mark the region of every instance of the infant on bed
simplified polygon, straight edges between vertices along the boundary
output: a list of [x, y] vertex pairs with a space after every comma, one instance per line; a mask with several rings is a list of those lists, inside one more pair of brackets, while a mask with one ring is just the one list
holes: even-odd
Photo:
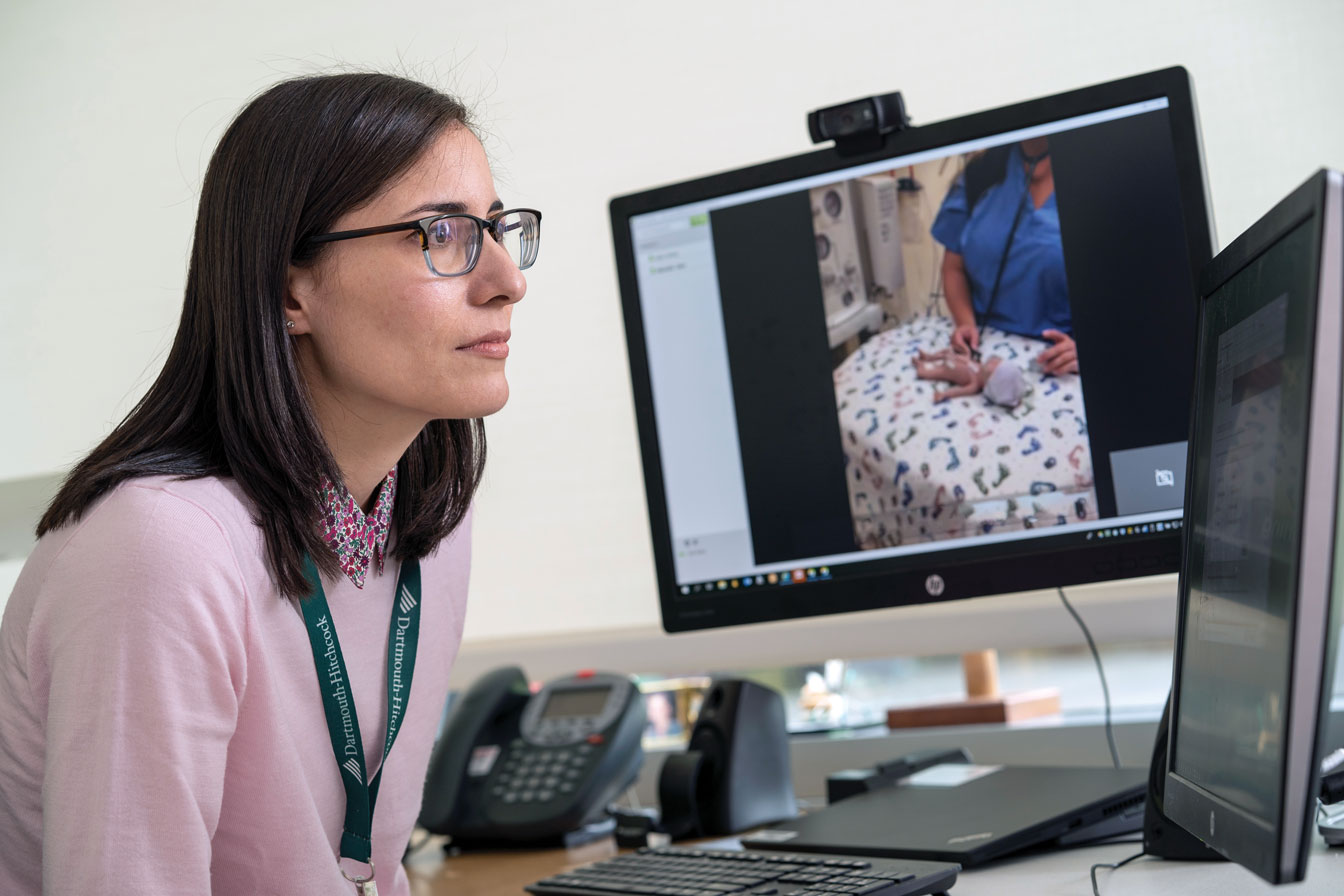
[[934, 402], [982, 393], [991, 402], [1009, 408], [1017, 407], [1029, 389], [1020, 367], [993, 355], [982, 363], [948, 348], [932, 353], [919, 352], [914, 362], [916, 373], [920, 379], [944, 381], [953, 385], [935, 395]]

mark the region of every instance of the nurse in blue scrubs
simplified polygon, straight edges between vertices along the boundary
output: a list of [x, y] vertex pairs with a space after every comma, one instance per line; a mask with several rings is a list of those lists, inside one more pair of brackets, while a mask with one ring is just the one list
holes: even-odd
[[987, 152], [967, 165], [967, 171], [954, 182], [934, 222], [931, 235], [946, 248], [942, 270], [946, 300], [954, 322], [952, 345], [959, 352], [978, 353], [981, 327], [987, 325], [1008, 332], [1043, 340], [1045, 347], [1035, 360], [1046, 374], [1077, 373], [1078, 366], [1064, 266], [1062, 242], [1047, 138], [1041, 137]]

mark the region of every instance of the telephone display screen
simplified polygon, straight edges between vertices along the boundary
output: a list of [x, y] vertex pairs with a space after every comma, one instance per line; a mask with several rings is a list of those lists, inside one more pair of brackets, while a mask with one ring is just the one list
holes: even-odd
[[611, 691], [610, 687], [595, 687], [582, 689], [558, 691], [551, 696], [544, 709], [541, 718], [547, 720], [560, 717], [593, 716], [599, 715], [605, 707]]

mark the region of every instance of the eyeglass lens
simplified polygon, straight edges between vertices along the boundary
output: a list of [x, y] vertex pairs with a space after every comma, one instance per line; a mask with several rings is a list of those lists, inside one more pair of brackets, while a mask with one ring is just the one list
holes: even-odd
[[[480, 254], [483, 235], [481, 226], [474, 218], [451, 216], [432, 221], [427, 227], [426, 252], [434, 271], [442, 276], [452, 276], [465, 273], [473, 268]], [[493, 234], [520, 270], [525, 270], [535, 262], [539, 248], [539, 217], [531, 211], [508, 211], [494, 219]]]

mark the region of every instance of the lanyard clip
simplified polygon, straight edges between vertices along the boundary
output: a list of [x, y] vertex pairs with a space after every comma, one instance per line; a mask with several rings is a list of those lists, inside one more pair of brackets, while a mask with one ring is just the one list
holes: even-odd
[[375, 874], [374, 861], [370, 858], [367, 863], [369, 867], [369, 873], [367, 877], [349, 874], [344, 867], [340, 867], [342, 875], [349, 881], [355, 884], [357, 896], [377, 896], [377, 890], [374, 878]]

